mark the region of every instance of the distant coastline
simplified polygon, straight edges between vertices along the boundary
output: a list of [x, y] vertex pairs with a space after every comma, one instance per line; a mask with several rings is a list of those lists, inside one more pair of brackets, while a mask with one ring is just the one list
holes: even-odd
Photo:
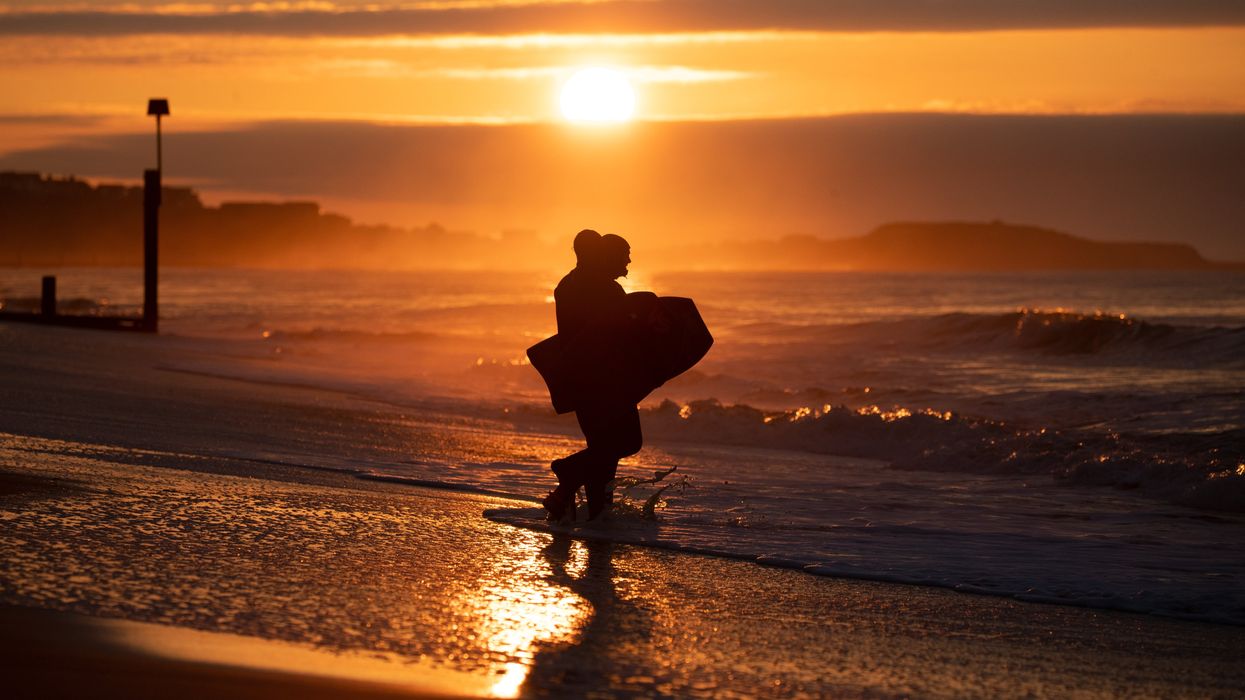
[[[181, 267], [336, 268], [387, 269], [487, 269], [544, 268], [564, 250], [530, 232], [509, 232], [497, 238], [448, 230], [434, 223], [421, 228], [361, 225], [344, 216], [324, 212], [314, 201], [230, 202], [208, 207], [191, 188], [165, 187], [161, 217], [161, 265]], [[1040, 227], [996, 222], [906, 222], [885, 224], [863, 236], [844, 238], [790, 236], [776, 240], [737, 240], [668, 246], [645, 253], [652, 267], [690, 269], [929, 271], [1121, 270], [1245, 270], [1245, 262], [1210, 262], [1190, 245], [1178, 243], [1095, 241]], [[129, 266], [141, 264], [141, 188], [116, 184], [93, 185], [74, 177], [54, 177], [32, 172], [0, 172], [0, 267]]]
[[[751, 267], [767, 269], [805, 269], [891, 271], [971, 271], [1108, 270], [1245, 270], [1245, 262], [1221, 262], [1207, 260], [1191, 245], [1181, 243], [1096, 241], [1045, 228], [994, 221], [990, 222], [904, 222], [884, 224], [866, 235], [848, 238], [824, 239], [808, 236], [790, 236], [776, 242], [742, 241], [721, 244], [718, 260], [748, 260]], [[706, 258], [711, 265], [716, 257], [711, 254]]]

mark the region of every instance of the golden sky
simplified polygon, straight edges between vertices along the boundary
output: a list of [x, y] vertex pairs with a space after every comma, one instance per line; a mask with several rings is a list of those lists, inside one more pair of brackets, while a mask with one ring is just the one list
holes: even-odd
[[[1245, 4], [1235, 0], [1006, 0], [416, 0], [412, 2], [59, 2], [12, 0], [0, 5], [0, 166], [132, 181], [150, 159], [148, 97], [168, 97], [173, 112], [166, 126], [170, 182], [197, 187], [212, 202], [227, 197], [311, 198], [361, 220], [411, 225], [432, 221], [489, 233], [516, 227], [547, 233], [592, 224], [715, 235], [853, 235], [892, 218], [1003, 218], [1059, 227], [1089, 237], [1195, 240], [1213, 253], [1240, 257], [1239, 214], [1223, 174], [1239, 170], [1239, 121], [1204, 121], [1206, 115], [1245, 115]], [[565, 124], [558, 110], [559, 88], [577, 68], [591, 65], [618, 68], [635, 87], [637, 125], [599, 131]], [[694, 140], [704, 169], [684, 174], [684, 198], [664, 197], [673, 155]], [[925, 114], [925, 122], [883, 121], [862, 140], [848, 114]], [[1039, 127], [1017, 121], [944, 125], [936, 115], [1051, 116]], [[1189, 119], [1179, 123], [1140, 121], [1124, 130], [1078, 118], [1157, 114]], [[516, 158], [537, 164], [549, 177], [515, 180]], [[747, 127], [748, 141], [709, 125], [758, 124]], [[1003, 186], [1037, 171], [1044, 174], [1021, 191]], [[583, 176], [597, 167], [616, 170], [599, 182]], [[850, 120], [811, 128], [809, 118]], [[558, 133], [522, 131], [522, 125], [546, 126]], [[790, 135], [815, 133], [813, 148]], [[1108, 198], [1085, 202], [1090, 190]]]
[[[620, 68], [636, 87], [638, 118], [648, 120], [775, 118], [866, 112], [931, 111], [1021, 113], [1245, 112], [1245, 26], [1232, 18], [1231, 3], [1192, 2], [1188, 15], [1145, 13], [1162, 4], [1140, 0], [1111, 14], [1040, 13], [1041, 2], [995, 4], [1038, 8], [1016, 17], [983, 10], [981, 2], [941, 2], [945, 14], [929, 17], [912, 9], [922, 3], [900, 2], [891, 16], [875, 9], [888, 3], [717, 0], [706, 9], [702, 0], [614, 0], [603, 2], [441, 2], [357, 7], [328, 3], [59, 5], [23, 2], [5, 4], [0, 22], [0, 115], [133, 116], [151, 95], [168, 95], [184, 128], [223, 120], [342, 119], [394, 122], [521, 122], [558, 120], [557, 89], [577, 66], [602, 65]], [[1222, 4], [1220, 25], [1196, 25]], [[577, 32], [582, 26], [619, 26], [624, 32]], [[1085, 7], [1122, 5], [1104, 0], [1086, 0]], [[828, 16], [825, 7], [847, 8]]]

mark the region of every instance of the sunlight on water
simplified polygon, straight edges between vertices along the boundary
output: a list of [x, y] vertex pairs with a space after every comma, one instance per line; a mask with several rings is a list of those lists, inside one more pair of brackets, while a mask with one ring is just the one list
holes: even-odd
[[656, 291], [652, 277], [642, 273], [637, 273], [633, 268], [626, 276], [617, 280], [623, 288], [625, 292], [629, 293], [641, 291]]
[[[915, 415], [932, 417], [944, 421], [951, 421], [955, 415], [950, 411], [941, 411], [931, 408], [911, 409], [904, 407], [896, 407], [889, 411], [880, 406], [873, 404], [855, 409], [854, 414], [861, 417], [876, 416], [884, 422], [895, 422]], [[789, 423], [799, 423], [805, 421], [816, 421], [837, 409], [833, 404], [824, 404], [819, 408], [800, 406], [789, 410], [775, 411], [761, 417], [762, 423], [767, 425], [778, 422]], [[684, 404], [679, 409], [678, 414], [681, 419], [690, 419], [696, 410], [691, 404]], [[842, 405], [837, 410], [843, 411]]]
[[[543, 551], [547, 544], [546, 537], [533, 532], [518, 532], [510, 543], [516, 555], [496, 563], [491, 578], [481, 581], [477, 593], [459, 604], [478, 621], [480, 635], [496, 662], [497, 679], [492, 685], [491, 694], [500, 697], [517, 697], [541, 648], [553, 645], [573, 644], [591, 615], [592, 604], [568, 588], [549, 582], [555, 574]], [[582, 570], [587, 559], [583, 543], [575, 542], [566, 565], [567, 573]]]

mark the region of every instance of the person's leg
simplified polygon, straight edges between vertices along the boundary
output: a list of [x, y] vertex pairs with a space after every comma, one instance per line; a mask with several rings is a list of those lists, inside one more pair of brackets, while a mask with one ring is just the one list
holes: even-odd
[[603, 434], [608, 430], [608, 416], [599, 406], [586, 406], [576, 410], [576, 417], [587, 444], [584, 449], [563, 458], [555, 459], [550, 466], [558, 479], [558, 486], [542, 502], [548, 512], [549, 519], [556, 521], [574, 519], [576, 493], [587, 481], [589, 474], [596, 472], [602, 459]]
[[609, 411], [598, 405], [583, 406], [576, 411], [576, 418], [586, 442], [585, 448], [571, 455], [554, 461], [550, 467], [558, 477], [560, 488], [565, 486], [575, 492], [586, 483], [590, 475], [598, 471], [603, 460], [608, 459], [609, 430], [610, 418]]
[[575, 509], [576, 495], [584, 480], [584, 476], [589, 469], [588, 464], [592, 459], [592, 453], [586, 448], [566, 457], [553, 460], [551, 468], [558, 480], [558, 485], [542, 501], [549, 520], [558, 522], [575, 519]]
[[604, 407], [598, 412], [590, 413], [588, 422], [591, 433], [588, 440], [590, 458], [584, 461], [586, 471], [582, 476], [588, 503], [589, 519], [595, 519], [612, 504], [612, 490], [609, 485], [616, 475], [618, 461], [639, 451], [642, 445], [642, 435], [637, 407], [629, 404], [618, 404]]
[[590, 518], [595, 518], [612, 503], [612, 492], [607, 486], [615, 477], [619, 459], [635, 454], [642, 447], [642, 435], [637, 407], [629, 404], [588, 405], [576, 411], [576, 416], [587, 443], [587, 448], [564, 458], [553, 461], [552, 469], [559, 479], [559, 487], [545, 500], [552, 519], [560, 519], [560, 513], [568, 502], [573, 505], [574, 495], [582, 485], [586, 490]]
[[546, 519], [556, 523], [565, 522], [573, 522], [576, 517], [576, 490], [564, 483], [560, 483], [557, 487], [543, 498], [541, 502], [546, 512]]

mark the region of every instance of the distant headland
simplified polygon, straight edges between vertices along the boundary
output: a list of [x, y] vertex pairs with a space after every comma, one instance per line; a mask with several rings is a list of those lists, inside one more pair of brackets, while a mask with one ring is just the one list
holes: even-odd
[[[543, 269], [565, 252], [566, 244], [544, 241], [532, 232], [510, 232], [495, 238], [468, 232], [452, 232], [434, 223], [420, 229], [356, 224], [345, 216], [325, 212], [313, 201], [226, 202], [210, 207], [189, 187], [164, 187], [160, 260], [165, 266], [208, 267], [416, 269]], [[707, 244], [667, 245], [643, 254], [650, 267], [692, 269], [955, 271], [1090, 270], [1152, 269], [1157, 270], [1245, 269], [1245, 263], [1210, 262], [1186, 243], [1098, 242], [1048, 229], [997, 222], [890, 223], [862, 236], [842, 239], [792, 235], [778, 240], [730, 240]], [[0, 267], [132, 266], [141, 264], [141, 187], [115, 184], [91, 184], [74, 177], [54, 177], [28, 172], [0, 172]]]
[[[698, 256], [709, 266], [721, 266], [729, 260], [747, 260], [754, 269], [805, 269], [894, 271], [1009, 271], [1066, 270], [1201, 270], [1220, 269], [1245, 270], [1245, 262], [1219, 262], [1206, 260], [1192, 245], [1178, 243], [1093, 241], [1042, 227], [995, 222], [905, 222], [884, 224], [866, 235], [848, 238], [825, 239], [808, 236], [789, 236], [776, 242], [742, 241], [724, 243], [709, 252], [699, 248]], [[676, 257], [690, 256], [691, 250], [676, 251]]]

